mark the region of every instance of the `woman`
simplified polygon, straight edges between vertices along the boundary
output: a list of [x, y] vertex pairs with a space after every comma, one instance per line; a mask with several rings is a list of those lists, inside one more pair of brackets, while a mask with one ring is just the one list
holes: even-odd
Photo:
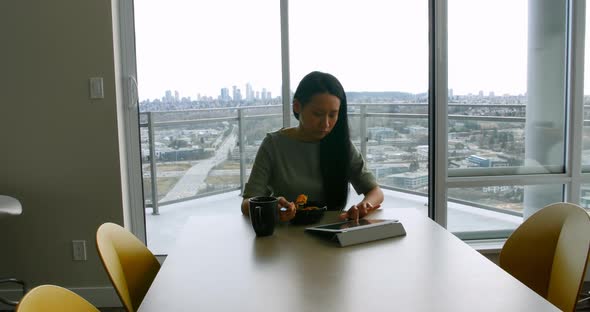
[[245, 186], [241, 208], [243, 215], [249, 215], [248, 198], [255, 196], [278, 196], [279, 202], [280, 214], [281, 221], [288, 221], [295, 216], [296, 210], [293, 202], [299, 194], [306, 194], [311, 201], [327, 205], [328, 210], [343, 210], [346, 204], [350, 182], [358, 194], [364, 194], [364, 199], [340, 215], [341, 219], [357, 219], [365, 216], [379, 207], [383, 200], [383, 194], [371, 172], [367, 170], [362, 156], [351, 143], [348, 123], [346, 95], [340, 82], [330, 74], [314, 71], [304, 77], [297, 88], [293, 100], [293, 114], [300, 124], [296, 127], [283, 129], [267, 134], [259, 149], [248, 181]]

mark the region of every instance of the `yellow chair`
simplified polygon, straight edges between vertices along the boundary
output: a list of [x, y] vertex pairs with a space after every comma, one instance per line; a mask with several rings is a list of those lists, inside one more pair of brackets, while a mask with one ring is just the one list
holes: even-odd
[[99, 310], [83, 298], [70, 290], [54, 285], [41, 285], [29, 291], [21, 300], [17, 306], [15, 312], [36, 312], [41, 311], [50, 312], [54, 311], [67, 312], [99, 312]]
[[104, 223], [97, 229], [96, 240], [98, 252], [104, 267], [127, 312], [135, 312], [138, 308], [160, 268], [160, 264], [152, 253], [148, 250], [146, 246], [130, 232], [117, 224], [111, 223]]
[[559, 308], [564, 311], [574, 311], [578, 295], [584, 279], [590, 246], [590, 218], [587, 212], [579, 206], [568, 203], [555, 203], [545, 207], [531, 216], [516, 229], [506, 242], [500, 253], [499, 262], [503, 269]]

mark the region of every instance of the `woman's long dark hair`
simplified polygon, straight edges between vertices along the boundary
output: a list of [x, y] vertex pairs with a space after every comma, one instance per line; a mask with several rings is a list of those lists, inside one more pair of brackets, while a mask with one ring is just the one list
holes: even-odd
[[[333, 75], [326, 73], [315, 71], [308, 74], [302, 79], [297, 88], [294, 95], [294, 99], [298, 100], [302, 108], [309, 102], [314, 95], [321, 94], [330, 94], [340, 98], [340, 105], [338, 117], [336, 124], [330, 133], [320, 141], [320, 165], [326, 202], [329, 210], [339, 210], [343, 208], [347, 200], [349, 189], [350, 167], [350, 155], [351, 147], [347, 111], [347, 101], [345, 92], [340, 82]], [[299, 114], [293, 111], [295, 118], [299, 119]]]

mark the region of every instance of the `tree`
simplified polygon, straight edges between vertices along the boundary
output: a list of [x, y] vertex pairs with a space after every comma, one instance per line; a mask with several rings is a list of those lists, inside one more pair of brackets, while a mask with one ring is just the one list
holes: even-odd
[[409, 170], [410, 172], [414, 172], [418, 170], [419, 168], [419, 164], [417, 160], [415, 160], [410, 163]]

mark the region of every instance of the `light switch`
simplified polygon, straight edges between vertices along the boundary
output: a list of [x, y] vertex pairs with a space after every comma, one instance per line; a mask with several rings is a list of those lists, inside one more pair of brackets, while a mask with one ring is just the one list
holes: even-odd
[[101, 77], [92, 77], [89, 79], [90, 93], [90, 99], [103, 99], [104, 97], [103, 84], [103, 78]]

